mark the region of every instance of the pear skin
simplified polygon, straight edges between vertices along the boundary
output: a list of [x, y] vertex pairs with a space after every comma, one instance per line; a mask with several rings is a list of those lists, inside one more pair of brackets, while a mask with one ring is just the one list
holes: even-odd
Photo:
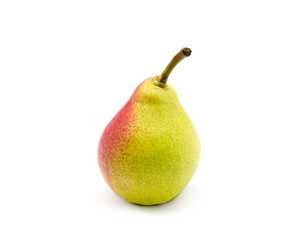
[[[150, 77], [142, 82], [136, 89], [129, 100], [107, 125], [100, 138], [98, 150], [98, 161], [101, 172], [105, 180], [113, 191], [122, 198], [129, 202], [142, 205], [155, 205], [167, 202], [179, 195], [184, 189], [191, 179], [197, 168], [200, 156], [200, 143], [198, 135], [192, 122], [187, 114], [180, 104], [178, 97], [174, 89], [171, 85], [166, 83], [166, 79], [161, 80], [164, 75], [165, 70], [161, 76]], [[183, 59], [175, 59], [177, 55], [183, 55], [183, 49], [173, 58], [176, 60], [169, 68], [169, 74], [178, 62]]]

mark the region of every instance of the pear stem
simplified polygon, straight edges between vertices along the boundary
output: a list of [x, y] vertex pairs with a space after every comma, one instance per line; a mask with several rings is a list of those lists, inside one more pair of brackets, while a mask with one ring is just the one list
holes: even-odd
[[159, 85], [163, 87], [165, 86], [167, 81], [170, 74], [177, 64], [183, 60], [186, 57], [190, 56], [191, 52], [192, 52], [190, 48], [182, 48], [173, 58], [167, 66], [159, 77], [157, 81], [161, 84]]

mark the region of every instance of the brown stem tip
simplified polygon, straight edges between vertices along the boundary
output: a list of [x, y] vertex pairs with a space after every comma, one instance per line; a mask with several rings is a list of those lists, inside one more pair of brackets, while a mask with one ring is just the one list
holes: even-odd
[[192, 51], [191, 50], [190, 48], [182, 48], [173, 58], [160, 76], [157, 81], [160, 83], [159, 86], [164, 87], [166, 84], [168, 78], [170, 74], [177, 64], [181, 61], [186, 57], [190, 56]]
[[191, 50], [190, 48], [183, 48], [182, 51], [184, 55], [188, 57], [189, 56], [190, 56], [192, 51]]

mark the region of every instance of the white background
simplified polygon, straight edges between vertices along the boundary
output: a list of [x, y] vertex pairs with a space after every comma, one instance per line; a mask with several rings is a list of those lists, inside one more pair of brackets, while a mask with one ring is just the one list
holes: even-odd
[[[272, 0], [242, 1], [76, 1], [63, 0], [43, 1], [27, 1], [1, 0], [0, 6], [0, 238], [4, 240], [17, 239], [221, 239], [308, 239], [308, 35], [308, 1], [276, 1]], [[173, 201], [156, 207], [142, 207], [130, 204], [117, 197], [108, 187], [101, 176], [97, 165], [96, 154], [98, 140], [105, 126], [128, 99], [137, 85], [147, 77], [160, 74], [171, 58], [184, 46], [192, 48], [192, 55], [177, 66], [168, 81], [176, 88], [181, 102], [196, 126], [202, 143], [202, 154], [197, 172], [183, 193]]]

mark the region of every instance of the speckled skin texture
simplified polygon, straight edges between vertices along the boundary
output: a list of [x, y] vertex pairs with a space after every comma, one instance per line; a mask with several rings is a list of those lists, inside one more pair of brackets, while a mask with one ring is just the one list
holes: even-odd
[[125, 105], [116, 115], [106, 127], [99, 141], [98, 154], [98, 161], [101, 172], [106, 181], [113, 191], [126, 200], [135, 204], [148, 205], [154, 205], [166, 202], [174, 198], [181, 193], [192, 177], [197, 167], [200, 156], [200, 142], [196, 131], [189, 117], [181, 106], [174, 88], [168, 83], [164, 89], [154, 84], [158, 77], [153, 77], [147, 79], [138, 86], [129, 100]]

